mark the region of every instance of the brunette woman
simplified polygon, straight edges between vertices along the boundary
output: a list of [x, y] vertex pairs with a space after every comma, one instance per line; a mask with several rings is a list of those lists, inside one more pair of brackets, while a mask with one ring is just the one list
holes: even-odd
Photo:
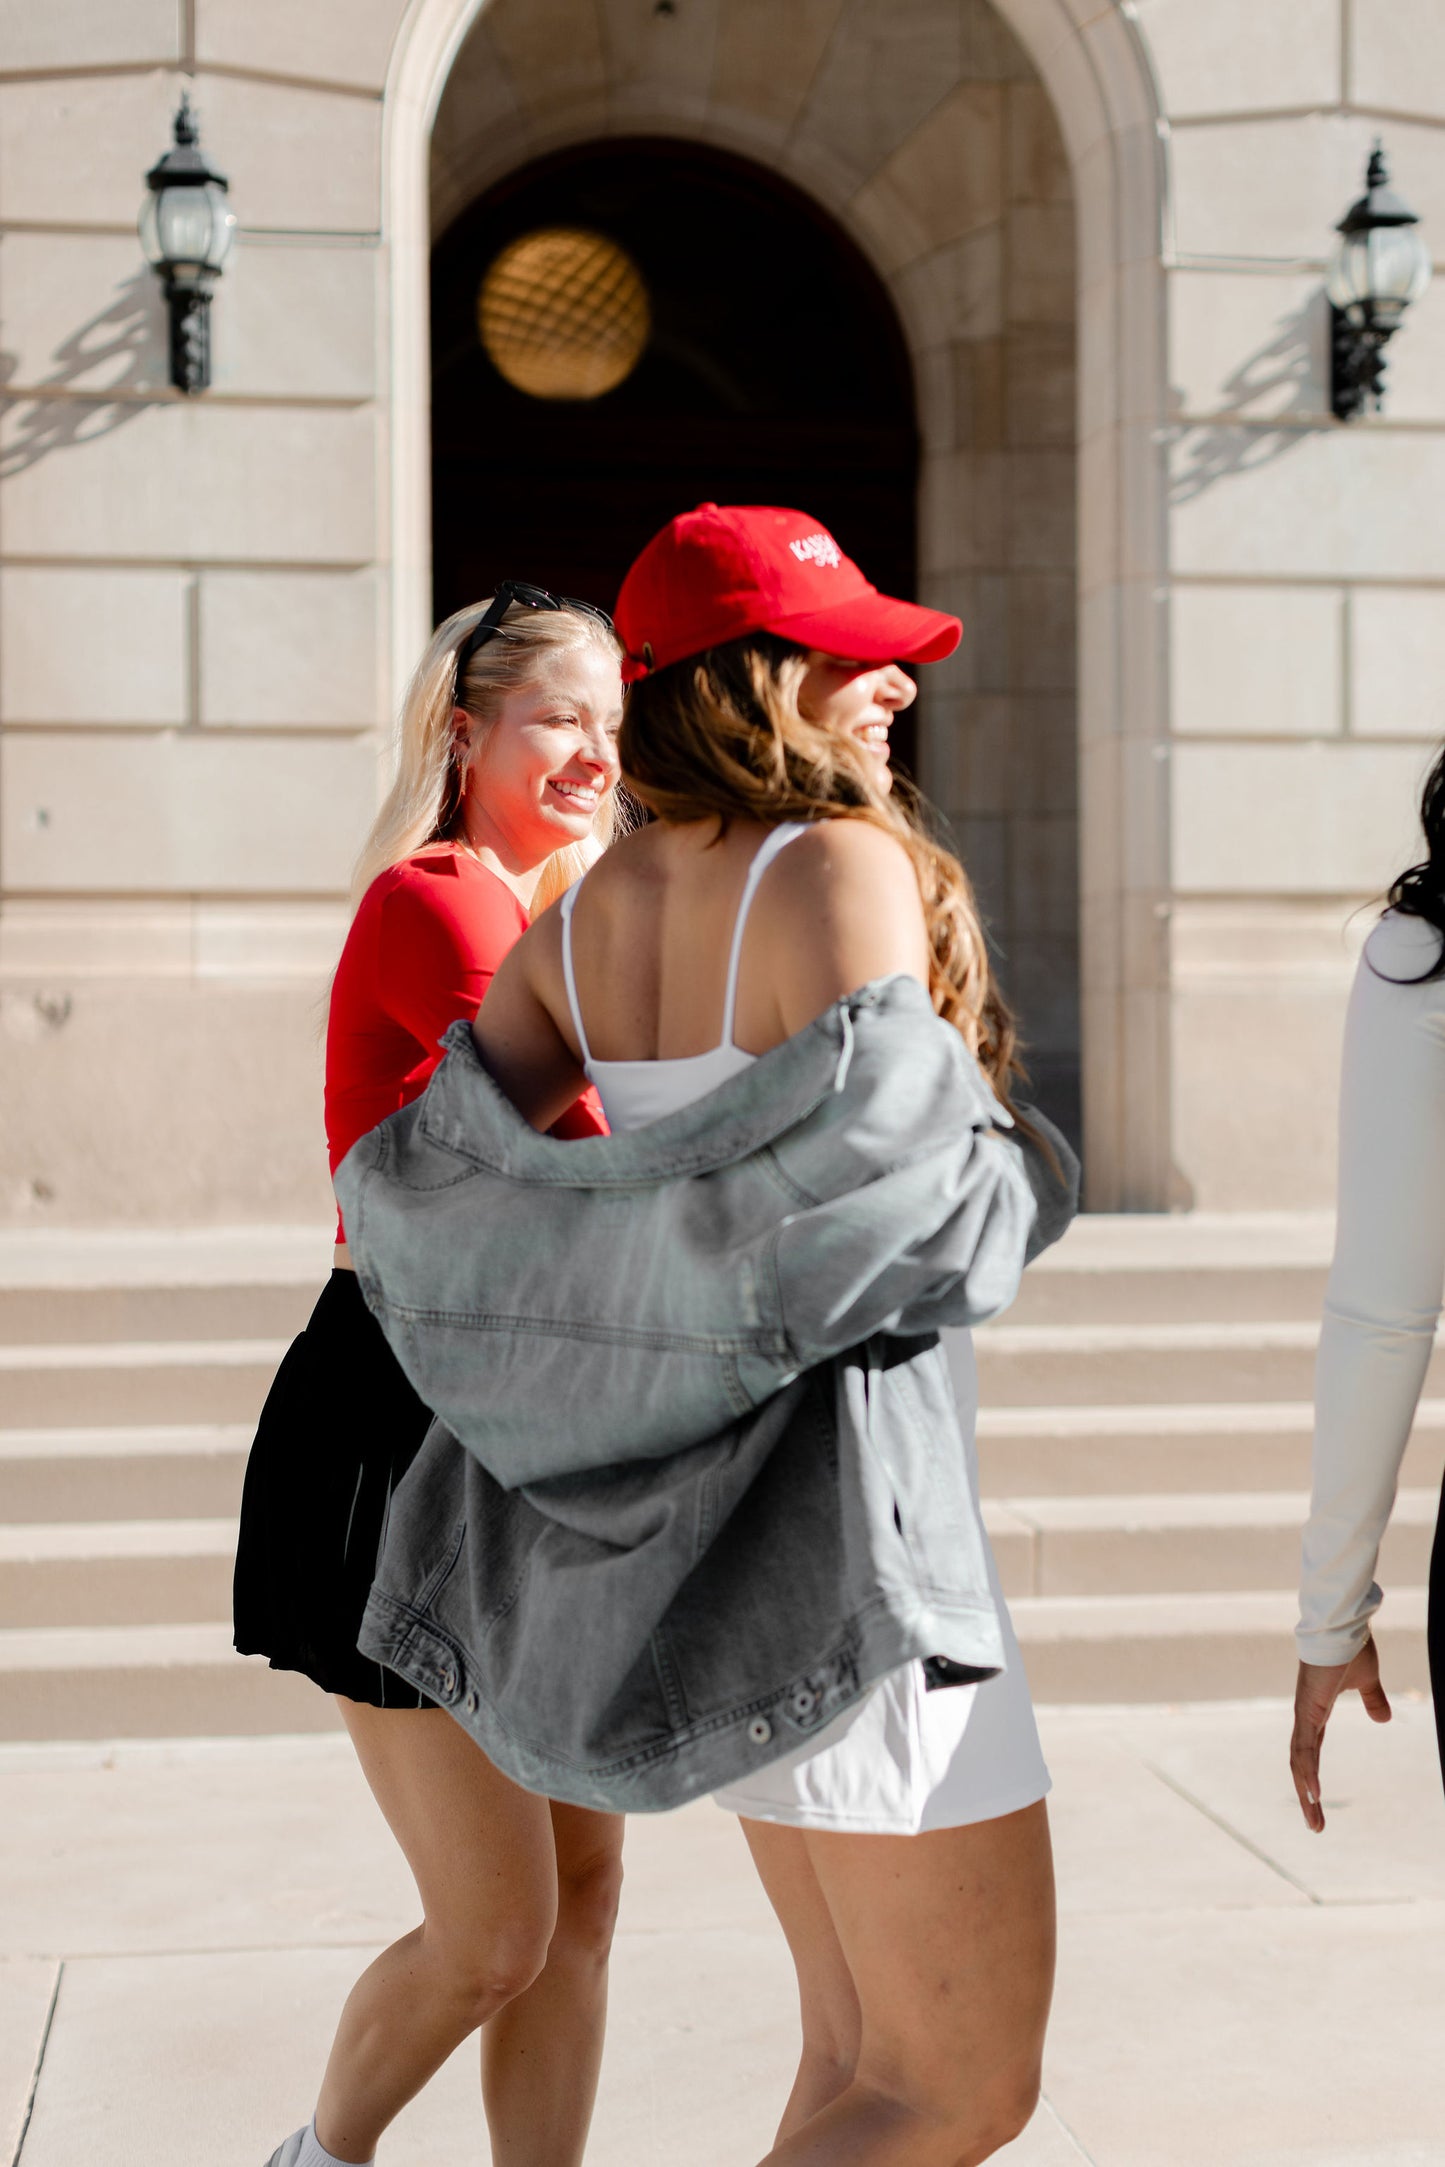
[[[498, 1773], [447, 1713], [356, 1649], [357, 1633], [391, 1499], [430, 1422], [360, 1297], [340, 1224], [334, 1270], [305, 1330], [289, 1351], [267, 1401], [247, 1470], [235, 1583], [236, 1645], [335, 1694], [366, 1778], [415, 1876], [424, 1920], [365, 1971], [344, 2007], [312, 2122], [278, 2149], [271, 2167], [370, 2163], [382, 2132], [464, 2038], [481, 2026], [483, 2093], [494, 2158], [510, 2167], [579, 2167], [603, 2043], [607, 1962], [620, 1877], [621, 1820], [525, 1794]], [[423, 1091], [447, 1024], [475, 1012], [500, 962], [538, 909], [582, 873], [612, 832], [621, 703], [618, 644], [603, 612], [509, 581], [486, 606], [458, 613], [438, 629], [412, 681], [401, 719], [396, 779], [359, 860], [356, 910], [331, 990], [325, 1113], [333, 1171], [358, 1137]], [[558, 1125], [559, 1133], [596, 1134], [604, 1127], [590, 1091]]]
[[[1346, 1022], [1341, 1102], [1337, 1233], [1317, 1356], [1311, 1512], [1304, 1539], [1298, 1674], [1290, 1764], [1304, 1819], [1316, 1833], [1325, 1827], [1318, 1769], [1324, 1732], [1339, 1693], [1356, 1689], [1373, 1721], [1391, 1719], [1370, 1621], [1384, 1598], [1375, 1578], [1379, 1549], [1434, 1346], [1445, 1287], [1445, 756], [1441, 753], [1426, 783], [1421, 804], [1427, 856], [1397, 879], [1359, 964]], [[1437, 1529], [1430, 1576], [1428, 1647], [1442, 1762], [1445, 1769], [1445, 1537]]]
[[[536, 1120], [587, 1079], [597, 1086], [614, 1135], [658, 1121], [717, 1088], [862, 988], [898, 973], [921, 982], [1007, 1104], [1015, 1044], [964, 870], [925, 830], [889, 774], [888, 730], [916, 690], [902, 664], [944, 657], [960, 637], [957, 620], [877, 593], [816, 521], [791, 511], [707, 505], [670, 523], [629, 572], [617, 608], [634, 684], [621, 739], [624, 775], [656, 820], [618, 846], [517, 946], [474, 1030], [484, 1063], [523, 1114]], [[1019, 2133], [1036, 2102], [1054, 1959], [1054, 1904], [1044, 1768], [1018, 1649], [992, 1572], [1006, 1668], [983, 1682], [950, 1681], [948, 1663], [916, 1661], [885, 1678], [805, 1745], [715, 1795], [738, 1815], [798, 1967], [804, 2055], [767, 2167], [972, 2167]]]

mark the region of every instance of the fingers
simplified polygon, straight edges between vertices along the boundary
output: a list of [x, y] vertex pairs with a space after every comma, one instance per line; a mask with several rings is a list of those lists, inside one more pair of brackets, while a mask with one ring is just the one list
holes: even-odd
[[1320, 1801], [1319, 1769], [1324, 1723], [1315, 1724], [1297, 1708], [1295, 1724], [1290, 1746], [1290, 1768], [1301, 1810], [1307, 1825], [1316, 1833], [1323, 1832], [1324, 1816]]
[[1302, 1812], [1308, 1826], [1316, 1833], [1323, 1832], [1325, 1820], [1320, 1797], [1320, 1760], [1324, 1733], [1339, 1692], [1356, 1689], [1371, 1720], [1380, 1724], [1392, 1720], [1392, 1709], [1380, 1679], [1378, 1651], [1371, 1635], [1350, 1663], [1338, 1665], [1299, 1664], [1290, 1755], [1291, 1772]]
[[1321, 1666], [1302, 1663], [1298, 1666], [1293, 1730], [1290, 1752], [1291, 1771], [1303, 1816], [1309, 1829], [1321, 1834], [1326, 1822], [1320, 1800], [1320, 1754], [1326, 1726], [1349, 1666]]
[[1319, 1797], [1319, 1746], [1297, 1739], [1292, 1744], [1290, 1757], [1291, 1771], [1302, 1813], [1308, 1827], [1315, 1833], [1321, 1833], [1326, 1825]]
[[1350, 1668], [1346, 1683], [1357, 1688], [1364, 1706], [1372, 1721], [1379, 1723], [1389, 1722], [1392, 1718], [1392, 1709], [1380, 1679], [1378, 1650], [1371, 1636]]

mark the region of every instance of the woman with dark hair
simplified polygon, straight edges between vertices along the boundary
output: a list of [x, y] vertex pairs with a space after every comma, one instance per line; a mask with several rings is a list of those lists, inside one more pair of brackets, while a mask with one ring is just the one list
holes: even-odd
[[[1339, 1693], [1357, 1689], [1373, 1721], [1391, 1719], [1370, 1622], [1383, 1598], [1373, 1574], [1433, 1347], [1445, 1289], [1445, 757], [1440, 754], [1421, 799], [1427, 856], [1397, 879], [1359, 965], [1346, 1022], [1341, 1101], [1338, 1223], [1317, 1359], [1312, 1504], [1304, 1539], [1299, 1656], [1291, 1767], [1305, 1822], [1318, 1833], [1324, 1827], [1319, 1774], [1321, 1740]], [[1430, 1579], [1428, 1644], [1442, 1759], [1445, 1768], [1445, 1540], [1437, 1529]]]

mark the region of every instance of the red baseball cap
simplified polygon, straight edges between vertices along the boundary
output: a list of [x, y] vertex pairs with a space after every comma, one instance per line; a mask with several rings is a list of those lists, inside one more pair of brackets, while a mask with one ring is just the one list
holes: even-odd
[[951, 654], [961, 638], [962, 622], [953, 616], [880, 593], [813, 517], [799, 511], [767, 506], [724, 506], [708, 502], [675, 518], [648, 543], [626, 574], [615, 609], [616, 628], [626, 651], [622, 674], [628, 681], [751, 632], [768, 631], [804, 647], [858, 662], [933, 661]]

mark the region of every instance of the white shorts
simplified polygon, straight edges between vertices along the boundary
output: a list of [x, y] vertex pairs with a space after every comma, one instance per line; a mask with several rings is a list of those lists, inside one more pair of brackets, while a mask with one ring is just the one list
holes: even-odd
[[[912, 1835], [997, 1818], [1043, 1799], [1050, 1787], [1021, 1656], [990, 1550], [987, 1570], [1002, 1629], [1007, 1668], [984, 1683], [927, 1690], [922, 1663], [913, 1662], [890, 1674], [807, 1744], [712, 1796], [721, 1807], [746, 1818], [810, 1829]], [[964, 1381], [972, 1373], [968, 1349], [955, 1343], [953, 1365], [975, 1502], [979, 1492], [973, 1442], [975, 1406], [965, 1399]]]

